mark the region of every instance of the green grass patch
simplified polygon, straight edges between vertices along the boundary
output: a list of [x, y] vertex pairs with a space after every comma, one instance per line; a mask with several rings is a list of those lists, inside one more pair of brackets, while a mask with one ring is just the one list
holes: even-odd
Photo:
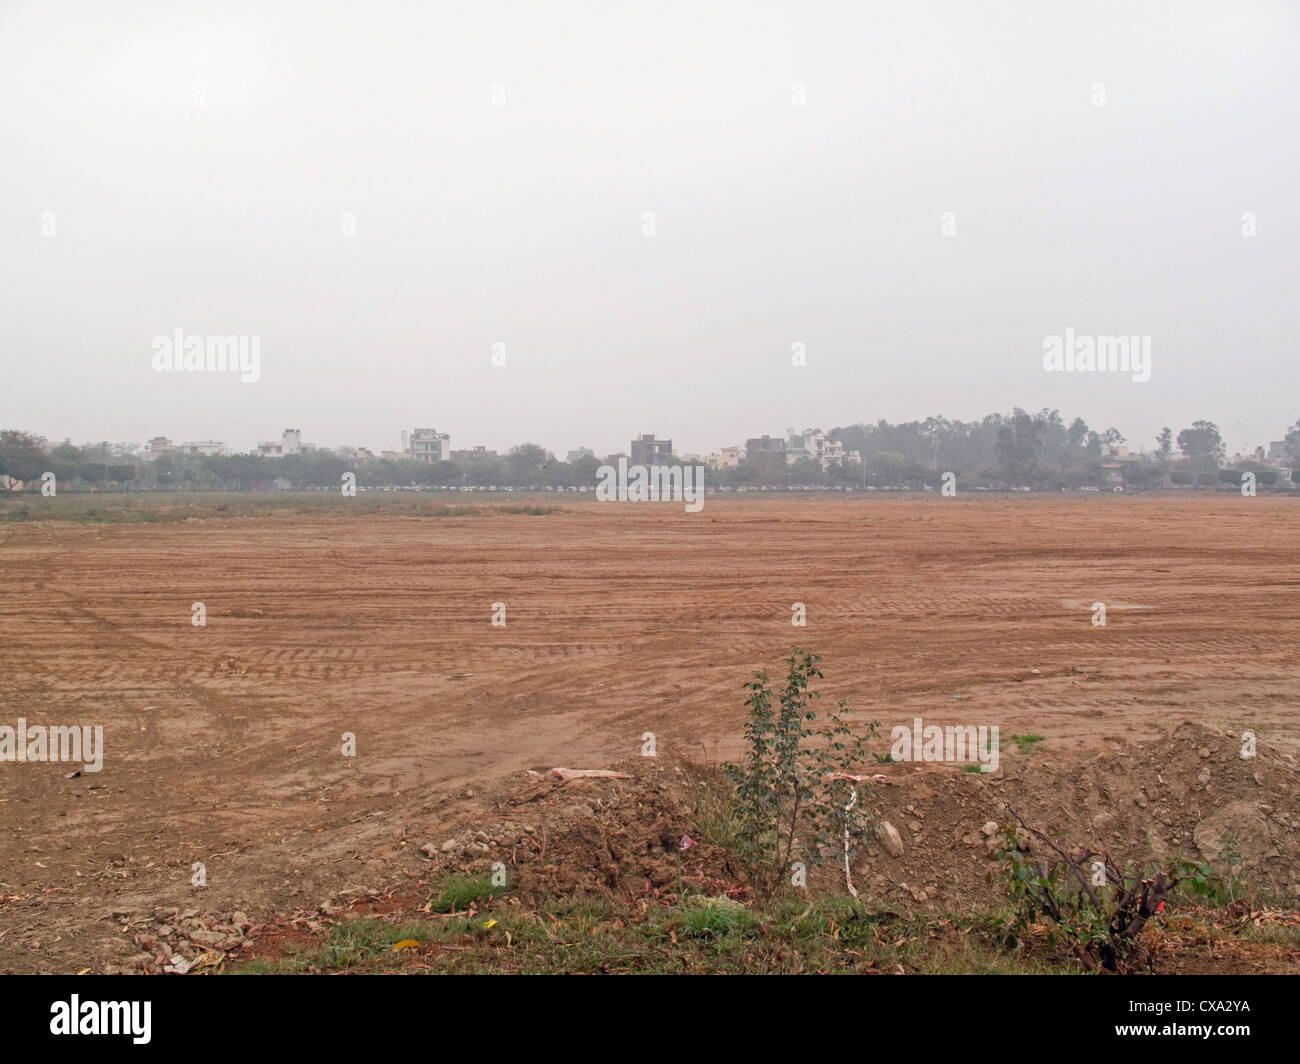
[[[251, 960], [235, 970], [241, 974], [308, 972], [513, 974], [572, 973], [644, 974], [721, 973], [783, 974], [887, 972], [932, 973], [1071, 973], [1079, 970], [1072, 962], [1027, 954], [1008, 945], [1000, 920], [990, 915], [909, 915], [868, 909], [848, 898], [805, 899], [789, 896], [758, 907], [698, 896], [651, 908], [604, 896], [550, 900], [532, 912], [497, 898], [475, 916], [432, 917], [424, 922], [365, 916], [334, 926], [323, 942], [279, 958]], [[393, 946], [408, 938], [419, 945], [395, 951]]]
[[683, 932], [694, 937], [719, 937], [733, 933], [743, 933], [758, 928], [759, 920], [748, 907], [729, 899], [692, 896], [684, 899], [679, 907], [678, 925]]
[[442, 879], [430, 900], [431, 910], [438, 913], [461, 912], [467, 910], [477, 903], [486, 901], [495, 895], [504, 894], [505, 888], [494, 887], [489, 875], [476, 876], [452, 875]]

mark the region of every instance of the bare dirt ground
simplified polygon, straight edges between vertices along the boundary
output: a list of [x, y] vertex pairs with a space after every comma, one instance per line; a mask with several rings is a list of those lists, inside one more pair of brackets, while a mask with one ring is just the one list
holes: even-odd
[[[846, 698], [863, 720], [1000, 726], [1005, 757], [996, 781], [941, 766], [907, 767], [907, 800], [882, 797], [909, 850], [897, 865], [866, 852], [859, 885], [921, 905], [964, 905], [975, 895], [944, 869], [956, 849], [986, 857], [977, 829], [993, 804], [974, 794], [1040, 771], [1054, 782], [1018, 794], [1026, 819], [1070, 820], [1151, 851], [1194, 844], [1194, 828], [1213, 816], [1251, 868], [1279, 890], [1300, 893], [1294, 850], [1296, 759], [1300, 752], [1300, 557], [1295, 499], [1206, 496], [711, 499], [698, 515], [674, 505], [604, 505], [552, 496], [560, 512], [426, 518], [338, 513], [103, 526], [32, 523], [0, 526], [0, 644], [4, 649], [0, 724], [103, 724], [104, 770], [66, 778], [78, 765], [0, 763], [0, 971], [99, 971], [151, 953], [139, 930], [216, 912], [213, 947], [274, 911], [315, 909], [324, 899], [430, 873], [419, 848], [488, 825], [510, 850], [518, 825], [497, 831], [529, 768], [602, 767], [638, 759], [645, 731], [656, 735], [655, 772], [737, 756], [744, 717], [742, 685], [758, 667], [777, 675], [793, 643], [822, 655], [827, 698]], [[1240, 761], [1236, 736], [1248, 727], [1260, 735], [1258, 765]], [[926, 802], [952, 807], [941, 832], [924, 830]], [[1106, 602], [1107, 627], [1091, 625], [1091, 603]], [[1012, 733], [1046, 737], [1019, 755]], [[191, 626], [191, 604], [204, 602], [207, 627]], [[792, 603], [807, 607], [807, 628], [792, 627]], [[205, 863], [207, 887], [191, 886], [194, 862]], [[507, 627], [490, 625], [495, 602], [505, 603]], [[343, 733], [356, 734], [356, 757], [342, 756]], [[1176, 781], [1149, 778], [1177, 762]]]

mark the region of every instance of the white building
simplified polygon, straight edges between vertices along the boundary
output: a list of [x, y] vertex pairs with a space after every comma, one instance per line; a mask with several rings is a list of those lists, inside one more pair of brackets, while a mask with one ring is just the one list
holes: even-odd
[[832, 464], [845, 462], [848, 458], [841, 442], [818, 430], [797, 435], [792, 428], [788, 433], [788, 439], [786, 449], [787, 462], [793, 462], [806, 457], [818, 462], [825, 472]]
[[301, 431], [297, 429], [284, 429], [280, 441], [263, 442], [258, 444], [258, 455], [265, 457], [282, 457], [302, 453], [307, 450], [314, 450], [314, 445], [303, 445], [301, 438]]
[[450, 460], [450, 438], [448, 434], [440, 433], [430, 428], [416, 428], [410, 433], [406, 448], [406, 456], [414, 460], [427, 462], [446, 461]]
[[206, 440], [200, 441], [184, 442], [176, 448], [176, 452], [188, 455], [219, 456], [228, 453], [226, 443], [218, 441]]

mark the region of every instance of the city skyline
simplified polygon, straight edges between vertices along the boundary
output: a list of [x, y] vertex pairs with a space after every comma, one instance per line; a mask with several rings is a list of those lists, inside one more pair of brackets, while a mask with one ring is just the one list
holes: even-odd
[[[286, 428], [263, 434], [249, 444], [228, 435], [181, 434], [157, 430], [138, 439], [79, 436], [76, 432], [52, 434], [21, 423], [2, 426], [31, 432], [44, 437], [52, 447], [65, 442], [81, 447], [108, 444], [112, 446], [133, 445], [144, 451], [153, 437], [165, 437], [178, 445], [185, 442], [220, 442], [232, 454], [256, 453], [267, 439]], [[728, 447], [744, 448], [745, 440], [764, 434], [786, 438], [790, 432], [801, 433], [817, 429], [827, 433], [861, 424], [874, 425], [881, 419], [777, 427], [759, 427], [759, 431], [747, 430], [734, 440], [714, 442], [699, 448], [676, 445], [680, 435], [663, 427], [648, 433], [673, 440], [674, 454], [705, 457]], [[560, 458], [579, 448], [589, 448], [598, 456], [628, 453], [630, 441], [642, 432], [638, 429], [619, 446], [615, 440], [611, 446], [596, 445], [589, 441], [572, 441], [557, 445], [538, 439], [515, 439], [504, 442], [468, 436], [459, 439], [450, 432], [452, 451], [465, 451], [479, 446], [503, 455], [512, 447], [531, 443], [542, 447]], [[1211, 421], [1220, 428], [1227, 453], [1247, 455], [1283, 439], [1290, 428], [1300, 419], [1300, 414], [1273, 430], [1242, 436], [1240, 444], [1231, 428], [1212, 416], [1176, 418], [1161, 424], [1176, 433], [1199, 419]], [[314, 433], [319, 442], [309, 441], [309, 447], [326, 451], [348, 448], [367, 449], [377, 456], [384, 451], [403, 451], [402, 436], [415, 426], [395, 429], [391, 443], [379, 444], [366, 440], [330, 440], [322, 433]], [[1134, 453], [1150, 453], [1156, 449], [1155, 435], [1149, 440], [1136, 439], [1124, 431], [1124, 426], [1100, 421], [1095, 423], [1084, 417], [1091, 430], [1102, 432], [1113, 427], [1125, 435], [1126, 446]], [[926, 416], [945, 417], [942, 413], [898, 420], [884, 419], [894, 425], [924, 421]], [[978, 422], [992, 411], [969, 419], [946, 417], [950, 421]], [[1071, 411], [1060, 411], [1069, 420], [1082, 415]], [[1011, 410], [997, 411], [1007, 417]], [[703, 433], [687, 433], [692, 438]]]

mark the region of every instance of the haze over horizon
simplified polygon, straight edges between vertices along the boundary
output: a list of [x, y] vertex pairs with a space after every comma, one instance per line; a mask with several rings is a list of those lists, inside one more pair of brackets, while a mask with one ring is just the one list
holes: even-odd
[[[1231, 453], [1277, 440], [1300, 416], [1299, 257], [1300, 8], [1281, 2], [1093, 5], [1068, 14], [1012, 2], [981, 7], [794, 3], [660, 4], [652, 18], [591, 3], [436, 8], [412, 3], [293, 3], [221, 13], [195, 3], [82, 3], [9, 3], [0, 9], [0, 134], [8, 150], [0, 206], [0, 341], [6, 353], [0, 424], [75, 442], [220, 439], [243, 451], [291, 426], [321, 446], [397, 447], [402, 428], [433, 426], [461, 447], [623, 450], [640, 431], [672, 438], [679, 453], [709, 451], [787, 429], [1056, 408], [1149, 450], [1160, 427], [1215, 420]], [[1043, 371], [1044, 338], [1066, 332], [1151, 337], [1151, 380]], [[259, 336], [262, 376], [153, 372], [152, 340], [179, 328], [191, 335]], [[792, 345], [806, 345], [807, 366], [791, 366]]]

